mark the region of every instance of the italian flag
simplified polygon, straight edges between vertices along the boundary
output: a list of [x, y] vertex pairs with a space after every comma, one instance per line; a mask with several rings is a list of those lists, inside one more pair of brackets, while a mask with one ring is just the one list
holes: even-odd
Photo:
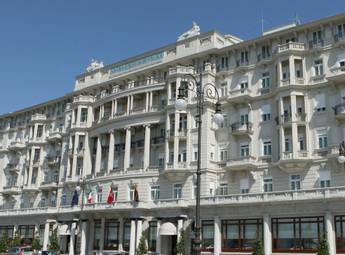
[[87, 203], [92, 203], [93, 202], [92, 191], [90, 190], [87, 197]]

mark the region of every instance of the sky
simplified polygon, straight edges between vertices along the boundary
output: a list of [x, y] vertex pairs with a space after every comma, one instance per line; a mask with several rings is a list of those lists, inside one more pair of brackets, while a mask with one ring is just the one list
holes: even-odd
[[198, 23], [202, 33], [214, 29], [226, 34], [232, 34], [243, 39], [250, 39], [260, 36], [261, 30], [261, 20], [263, 16], [265, 29], [292, 22], [296, 14], [303, 23], [345, 12], [345, 0], [242, 0], [238, 1], [230, 0], [170, 0], [97, 0], [0, 0], [0, 114], [12, 112], [62, 96], [73, 91], [75, 76], [84, 72], [92, 58], [102, 61], [107, 65], [145, 52], [175, 42], [178, 36], [190, 28], [194, 20]]

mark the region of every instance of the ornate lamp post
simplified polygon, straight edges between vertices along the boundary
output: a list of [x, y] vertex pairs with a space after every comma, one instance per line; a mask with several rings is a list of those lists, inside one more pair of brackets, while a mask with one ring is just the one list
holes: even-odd
[[[185, 99], [188, 90], [191, 91], [196, 92], [197, 100], [197, 113], [198, 133], [197, 172], [196, 170], [197, 178], [196, 182], [197, 187], [196, 196], [196, 209], [195, 228], [194, 251], [196, 255], [199, 255], [201, 251], [201, 233], [200, 210], [200, 201], [201, 169], [201, 159], [200, 154], [201, 150], [202, 128], [202, 117], [204, 108], [204, 104], [207, 98], [212, 100], [212, 99], [217, 101], [214, 105], [215, 109], [215, 113], [213, 119], [216, 124], [220, 124], [224, 121], [224, 117], [221, 113], [221, 105], [219, 101], [219, 96], [218, 91], [214, 84], [210, 83], [202, 84], [202, 73], [199, 74], [199, 80], [192, 74], [184, 74], [184, 80], [180, 85], [178, 97], [175, 103], [176, 110], [186, 110], [187, 104]], [[187, 82], [187, 78], [191, 78], [193, 80], [191, 82]]]

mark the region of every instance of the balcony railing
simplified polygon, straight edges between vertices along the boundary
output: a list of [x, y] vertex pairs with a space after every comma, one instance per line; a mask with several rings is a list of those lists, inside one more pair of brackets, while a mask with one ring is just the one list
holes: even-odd
[[309, 49], [318, 49], [323, 47], [324, 45], [324, 40], [320, 40], [318, 41], [309, 41]]
[[236, 123], [231, 124], [231, 129], [233, 133], [243, 133], [252, 132], [252, 123], [250, 122], [244, 123], [240, 122], [236, 122]]
[[194, 72], [194, 67], [190, 66], [178, 66], [170, 68], [169, 69], [169, 75], [182, 74], [193, 74]]
[[304, 51], [305, 49], [305, 45], [304, 43], [292, 42], [287, 42], [289, 43], [278, 45], [273, 53], [278, 54], [290, 51]]
[[341, 42], [345, 42], [345, 35], [341, 33], [342, 34], [338, 34], [334, 35], [334, 42], [337, 43]]

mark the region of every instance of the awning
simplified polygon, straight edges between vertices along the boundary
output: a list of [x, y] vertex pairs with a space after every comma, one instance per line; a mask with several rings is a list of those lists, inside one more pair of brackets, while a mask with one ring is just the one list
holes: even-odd
[[162, 224], [159, 229], [159, 234], [164, 236], [165, 235], [177, 235], [177, 228], [173, 223], [169, 222], [166, 222]]

